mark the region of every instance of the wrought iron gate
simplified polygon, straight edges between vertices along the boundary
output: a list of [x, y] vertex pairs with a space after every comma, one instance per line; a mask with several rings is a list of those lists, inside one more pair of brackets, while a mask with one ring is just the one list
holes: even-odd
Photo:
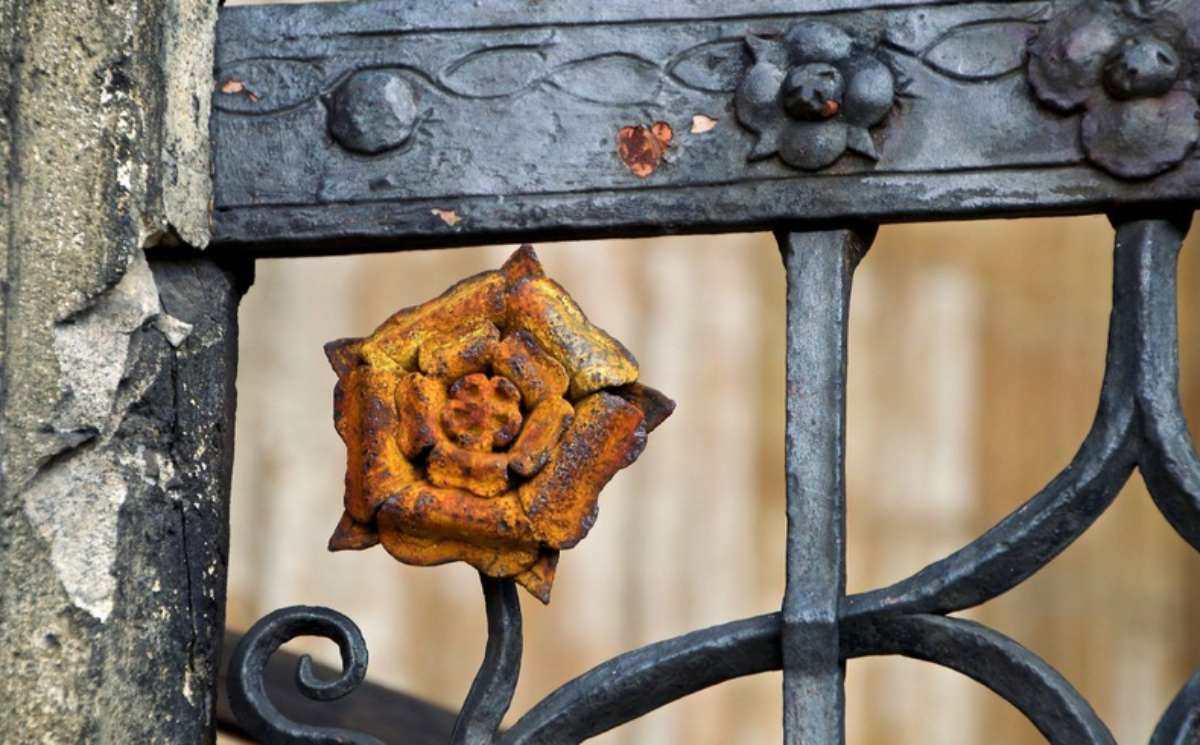
[[[1033, 575], [1088, 529], [1138, 467], [1163, 515], [1186, 541], [1200, 550], [1200, 464], [1179, 403], [1176, 262], [1199, 192], [1200, 5], [1190, 0], [1070, 0], [989, 2], [869, 0], [755, 0], [728, 10], [693, 0], [535, 3], [501, 0], [482, 4], [381, 0], [354, 4], [226, 8], [219, 24], [214, 126], [216, 237], [226, 248], [264, 256], [438, 247], [511, 240], [774, 229], [787, 271], [787, 580], [781, 611], [689, 633], [616, 657], [564, 685], [501, 733], [521, 663], [521, 616], [513, 581], [483, 578], [489, 634], [488, 650], [452, 737], [455, 743], [576, 743], [703, 688], [764, 670], [783, 670], [785, 742], [810, 744], [842, 742], [845, 659], [869, 655], [904, 655], [952, 668], [984, 684], [1024, 713], [1053, 744], [1113, 743], [1112, 735], [1077, 691], [1045, 662], [996, 630], [949, 615], [991, 600]], [[1107, 212], [1116, 229], [1113, 307], [1105, 374], [1096, 420], [1074, 459], [1041, 491], [973, 543], [891, 587], [846, 596], [844, 471], [847, 323], [853, 273], [880, 223], [911, 220]], [[316, 633], [339, 643], [345, 669], [337, 681], [321, 682], [301, 663], [297, 684], [314, 700], [338, 698], [366, 676], [365, 643], [350, 620], [325, 608], [290, 608], [266, 616], [238, 645], [230, 678], [231, 703], [246, 730], [266, 743], [372, 743], [376, 738], [289, 722], [269, 701], [263, 683], [265, 661], [290, 637]], [[1151, 745], [1200, 743], [1200, 678], [1197, 673], [1166, 708]]]

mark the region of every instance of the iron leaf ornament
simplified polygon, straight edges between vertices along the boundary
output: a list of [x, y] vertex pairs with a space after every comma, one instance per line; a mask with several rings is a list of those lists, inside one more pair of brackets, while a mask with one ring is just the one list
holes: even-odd
[[512, 578], [545, 603], [549, 601], [559, 553], [583, 540], [596, 519], [599, 493], [615, 473], [635, 461], [645, 446], [647, 435], [671, 413], [675, 404], [661, 393], [638, 382], [639, 364], [621, 344], [590, 322], [567, 292], [547, 276], [531, 247], [523, 246], [500, 268], [463, 280], [434, 300], [397, 312], [367, 338], [333, 341], [325, 351], [338, 377], [334, 397], [335, 425], [347, 448], [344, 513], [329, 543], [330, 550], [365, 549], [379, 543], [400, 562], [422, 566], [464, 561], [489, 577]]
[[1090, 160], [1113, 175], [1133, 179], [1153, 177], [1178, 165], [1192, 152], [1200, 136], [1200, 104], [1196, 103], [1200, 85], [1200, 3], [1195, 0], [1082, 0], [1048, 22], [1029, 47], [1028, 78], [1036, 96], [1043, 105], [1066, 114], [1082, 112], [1081, 143]]
[[752, 36], [745, 38], [754, 62], [736, 90], [735, 103], [738, 120], [758, 137], [749, 159], [765, 159], [777, 154], [788, 165], [813, 172], [831, 165], [849, 150], [876, 161], [878, 157], [869, 129], [882, 123], [895, 103], [897, 78], [888, 66], [845, 30], [826, 22], [800, 22], [791, 27], [781, 40]]

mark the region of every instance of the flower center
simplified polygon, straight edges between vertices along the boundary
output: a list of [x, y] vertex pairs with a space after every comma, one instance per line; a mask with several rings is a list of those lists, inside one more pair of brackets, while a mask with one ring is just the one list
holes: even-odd
[[841, 107], [841, 100], [844, 93], [844, 80], [837, 68], [825, 63], [810, 63], [793, 68], [786, 76], [781, 91], [783, 105], [788, 114], [794, 118], [811, 121], [818, 121], [831, 118], [837, 114]]
[[1104, 83], [1111, 95], [1121, 100], [1161, 96], [1168, 92], [1179, 78], [1181, 67], [1179, 55], [1167, 42], [1148, 34], [1126, 38], [1106, 63], [1104, 69]]
[[508, 446], [520, 432], [523, 421], [519, 406], [520, 400], [519, 390], [510, 380], [501, 376], [489, 377], [481, 373], [474, 373], [459, 379], [449, 389], [449, 398], [441, 416], [442, 427], [448, 436], [465, 449], [487, 452]]

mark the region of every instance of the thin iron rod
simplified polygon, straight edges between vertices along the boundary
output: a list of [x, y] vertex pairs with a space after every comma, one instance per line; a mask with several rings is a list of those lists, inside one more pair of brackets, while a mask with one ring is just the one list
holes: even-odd
[[781, 233], [778, 238], [787, 274], [786, 443], [787, 544], [786, 553], [787, 581], [783, 605], [781, 637], [784, 686], [784, 742], [788, 745], [841, 745], [844, 741], [844, 664], [839, 654], [838, 614], [845, 595], [845, 402], [850, 289], [853, 270], [869, 246], [874, 231], [839, 230], [822, 232]]

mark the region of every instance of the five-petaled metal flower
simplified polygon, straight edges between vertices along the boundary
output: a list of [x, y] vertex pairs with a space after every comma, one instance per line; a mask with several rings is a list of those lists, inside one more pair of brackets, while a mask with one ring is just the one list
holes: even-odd
[[631, 464], [643, 450], [647, 434], [670, 414], [675, 404], [659, 392], [638, 383], [638, 364], [621, 344], [590, 323], [563, 287], [546, 277], [533, 250], [525, 245], [500, 269], [466, 279], [428, 303], [397, 312], [367, 338], [332, 341], [325, 350], [338, 377], [334, 400], [336, 427], [348, 449], [344, 514], [330, 541], [330, 550], [361, 549], [380, 543], [398, 560], [419, 566], [462, 560], [492, 577], [510, 577], [547, 603], [560, 550], [576, 545], [596, 520], [598, 493], [618, 470]]
[[823, 22], [803, 22], [792, 27], [780, 42], [752, 35], [746, 40], [755, 61], [736, 91], [736, 110], [739, 121], [759, 136], [750, 159], [766, 158], [777, 153], [787, 163], [799, 169], [816, 170], [832, 164], [848, 149], [872, 159], [879, 158], [868, 130], [882, 122], [893, 106], [896, 92], [895, 78], [888, 66], [864, 49], [843, 29]]
[[1200, 108], [1196, 97], [1200, 80], [1200, 37], [1200, 2], [1188, 0], [1083, 0], [1046, 24], [1030, 47], [1028, 77], [1039, 101], [1063, 113], [1085, 110], [1081, 126], [1082, 144], [1090, 159], [1111, 173], [1128, 178], [1146, 178], [1163, 172], [1183, 161], [1200, 137]]

